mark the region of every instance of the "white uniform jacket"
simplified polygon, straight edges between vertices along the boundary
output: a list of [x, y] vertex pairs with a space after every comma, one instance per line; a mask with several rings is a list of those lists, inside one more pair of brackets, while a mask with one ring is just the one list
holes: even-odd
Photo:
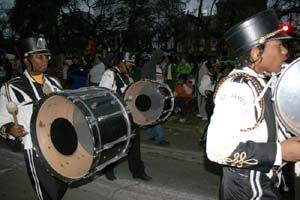
[[121, 74], [120, 70], [116, 67], [112, 68], [114, 69], [108, 69], [105, 71], [99, 84], [100, 87], [104, 87], [109, 89], [115, 92], [117, 92], [121, 95], [124, 94], [125, 91], [130, 83], [134, 82], [133, 81], [128, 75]]
[[213, 92], [214, 91], [215, 85], [212, 81], [212, 79], [210, 75], [208, 74], [207, 74], [203, 75], [203, 76], [200, 83], [199, 88], [198, 88], [201, 95], [206, 96], [205, 91], [209, 91]]
[[[243, 130], [255, 126], [257, 119], [261, 114], [263, 112], [258, 102], [256, 102], [258, 95], [253, 84], [245, 81], [235, 81], [231, 78], [226, 80], [217, 91], [215, 99], [215, 108], [208, 128], [207, 141], [207, 155], [210, 160], [220, 164], [240, 168], [260, 171], [266, 173], [270, 172], [272, 167], [281, 165], [282, 163], [281, 147], [278, 138], [284, 139], [286, 137], [281, 137], [278, 128], [274, 119], [273, 127], [275, 131], [270, 131], [266, 118], [255, 128], [245, 131]], [[247, 67], [241, 70], [234, 70], [230, 73], [244, 72], [252, 76], [257, 78], [263, 87], [265, 86], [265, 82], [261, 76], [256, 73], [250, 68]]]
[[[31, 138], [30, 125], [31, 118], [33, 111], [33, 104], [39, 100], [45, 95], [42, 88], [42, 85], [38, 84], [29, 74], [25, 69], [24, 74], [20, 77], [16, 77], [8, 82], [8, 88], [10, 97], [12, 102], [16, 104], [18, 109], [17, 114], [17, 119], [19, 124], [24, 126], [25, 131], [29, 134], [23, 137], [23, 143], [25, 149], [29, 149], [33, 147]], [[7, 136], [6, 131], [7, 127], [5, 126], [13, 122], [13, 116], [8, 112], [7, 108], [8, 100], [4, 84], [1, 89], [0, 98], [0, 122], [1, 136]], [[47, 84], [47, 89], [52, 91], [52, 92], [56, 91], [60, 91], [62, 88], [59, 82], [54, 78], [44, 74], [44, 81], [45, 81], [44, 85]], [[12, 135], [8, 135], [9, 138], [14, 139]]]

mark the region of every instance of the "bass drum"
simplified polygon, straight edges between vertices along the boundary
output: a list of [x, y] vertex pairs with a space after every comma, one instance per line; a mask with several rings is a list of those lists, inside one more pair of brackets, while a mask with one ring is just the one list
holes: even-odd
[[287, 66], [280, 75], [275, 87], [274, 96], [275, 107], [276, 113], [278, 117], [282, 124], [286, 127], [288, 131], [295, 135], [300, 136], [300, 105], [299, 100], [300, 96], [300, 57]]
[[133, 137], [131, 128], [132, 118], [127, 106], [121, 97], [107, 89], [96, 87], [88, 87], [75, 90], [66, 90], [51, 94], [43, 98], [35, 105], [31, 121], [31, 125], [33, 144], [38, 157], [45, 166], [46, 169], [50, 174], [67, 183], [80, 185], [81, 181], [87, 180], [95, 174], [111, 163], [115, 162], [126, 155], [130, 144], [131, 138]]
[[174, 97], [172, 92], [168, 85], [160, 82], [149, 80], [142, 80], [134, 83], [130, 85], [127, 89], [125, 93], [124, 99], [128, 105], [131, 111], [134, 123], [142, 127], [152, 126], [162, 122], [166, 121], [173, 111], [174, 105]]

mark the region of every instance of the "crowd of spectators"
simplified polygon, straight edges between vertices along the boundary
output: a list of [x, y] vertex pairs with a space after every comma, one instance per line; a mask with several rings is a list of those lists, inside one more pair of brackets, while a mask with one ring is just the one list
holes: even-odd
[[[226, 60], [220, 61], [213, 55], [210, 56], [202, 54], [197, 55], [167, 52], [163, 52], [164, 55], [159, 63], [164, 82], [169, 86], [173, 93], [175, 98], [175, 106], [174, 113], [179, 115], [179, 122], [185, 123], [192, 113], [203, 120], [209, 120], [205, 108], [205, 104], [209, 96], [208, 91], [213, 92], [215, 83], [219, 78], [223, 69], [229, 65], [234, 68], [234, 62]], [[94, 54], [86, 52], [82, 54], [76, 54], [52, 55], [52, 60], [49, 61], [48, 73], [55, 77], [61, 82], [65, 89], [77, 89], [81, 87], [94, 86], [98, 86], [105, 70], [112, 67], [112, 62], [116, 54], [120, 54], [120, 50], [114, 52], [105, 50], [101, 50]], [[134, 81], [141, 80], [141, 75], [143, 67], [151, 58], [152, 48], [141, 52], [133, 52], [135, 65], [130, 75]], [[21, 74], [22, 70], [19, 69], [17, 61], [10, 62], [6, 59], [1, 59], [1, 71], [3, 75], [1, 82], [9, 80], [10, 78]], [[60, 59], [55, 58], [60, 56]]]

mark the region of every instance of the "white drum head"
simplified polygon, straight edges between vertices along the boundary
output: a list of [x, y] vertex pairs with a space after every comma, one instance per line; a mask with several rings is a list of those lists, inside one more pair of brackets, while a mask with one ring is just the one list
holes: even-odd
[[291, 63], [281, 74], [277, 83], [274, 95], [275, 107], [276, 113], [280, 120], [287, 129], [294, 134], [300, 136], [300, 78], [300, 57], [298, 59]]

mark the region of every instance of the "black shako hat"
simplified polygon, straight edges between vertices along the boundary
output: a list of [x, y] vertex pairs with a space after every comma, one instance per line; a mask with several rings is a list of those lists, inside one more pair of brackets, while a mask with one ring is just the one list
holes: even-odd
[[51, 54], [47, 46], [47, 43], [43, 35], [39, 34], [41, 35], [26, 38], [20, 41], [19, 49], [22, 57], [26, 57], [30, 54], [36, 54], [50, 56]]
[[225, 31], [224, 37], [226, 41], [232, 49], [237, 57], [240, 57], [244, 55], [253, 48], [265, 43], [270, 40], [279, 39], [288, 39], [292, 38], [281, 30], [278, 18], [274, 10], [269, 9], [260, 12], [253, 16], [236, 25], [231, 28], [226, 32]]

